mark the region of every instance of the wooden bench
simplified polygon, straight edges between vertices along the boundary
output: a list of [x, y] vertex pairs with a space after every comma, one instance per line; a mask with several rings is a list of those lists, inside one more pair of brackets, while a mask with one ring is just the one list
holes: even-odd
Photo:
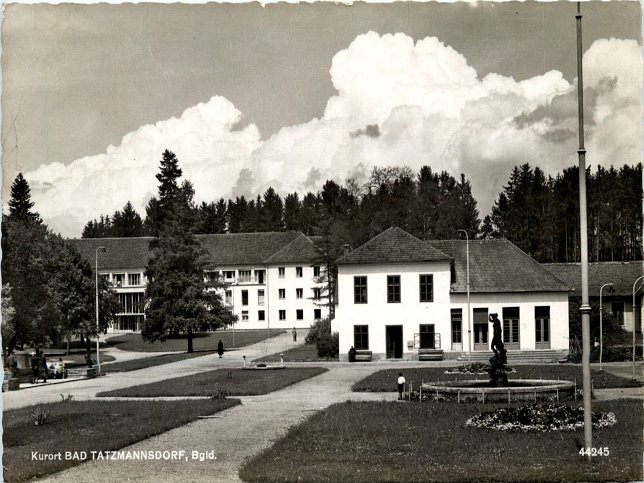
[[419, 361], [439, 361], [443, 359], [443, 349], [419, 349], [418, 354]]
[[356, 362], [359, 361], [363, 361], [368, 362], [372, 360], [372, 351], [368, 350], [356, 350], [355, 354], [355, 358]]

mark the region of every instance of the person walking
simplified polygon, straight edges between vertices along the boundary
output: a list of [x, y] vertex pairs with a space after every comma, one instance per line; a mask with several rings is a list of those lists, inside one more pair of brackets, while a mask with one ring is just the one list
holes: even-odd
[[219, 356], [219, 358], [222, 358], [224, 352], [224, 348], [222, 340], [220, 339], [217, 346], [217, 352]]
[[293, 342], [296, 342], [297, 340], [297, 332], [295, 326], [292, 331]]
[[399, 400], [403, 400], [403, 396], [404, 386], [406, 381], [404, 377], [402, 372], [401, 372], [398, 377], [397, 384], [399, 395]]

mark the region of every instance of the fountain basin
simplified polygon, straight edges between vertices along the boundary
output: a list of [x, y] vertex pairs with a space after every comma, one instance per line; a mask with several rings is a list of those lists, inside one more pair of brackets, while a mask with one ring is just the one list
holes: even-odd
[[455, 395], [460, 401], [461, 397], [465, 399], [472, 398], [486, 400], [496, 400], [500, 399], [509, 400], [516, 399], [549, 398], [554, 397], [558, 399], [560, 395], [574, 394], [577, 385], [573, 382], [562, 380], [518, 379], [510, 379], [507, 386], [499, 387], [491, 386], [488, 380], [470, 380], [435, 382], [421, 384], [422, 392], [438, 398], [452, 399]]

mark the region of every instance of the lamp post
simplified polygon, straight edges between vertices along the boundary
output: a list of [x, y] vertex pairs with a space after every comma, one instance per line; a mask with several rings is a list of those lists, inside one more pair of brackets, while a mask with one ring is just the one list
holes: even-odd
[[588, 243], [587, 220], [586, 169], [584, 138], [583, 95], [582, 34], [582, 16], [579, 2], [577, 2], [576, 24], [577, 56], [577, 77], [579, 146], [578, 151], [579, 166], [578, 170], [579, 180], [580, 248], [582, 298], [580, 307], [582, 331], [582, 368], [583, 390], [584, 424], [584, 442], [585, 448], [588, 452], [587, 461], [591, 463], [592, 432], [591, 389], [590, 360], [590, 316], [591, 308], [589, 304], [588, 281]]
[[468, 326], [468, 362], [471, 362], [472, 351], [471, 322], [470, 297], [470, 280], [469, 257], [469, 239], [467, 231], [463, 229], [459, 229], [458, 232], [463, 232], [466, 237], [466, 256], [467, 298], [467, 308], [468, 316], [467, 314]]
[[98, 280], [98, 255], [99, 251], [105, 253], [107, 248], [100, 246], [96, 248], [95, 257], [95, 285], [96, 307], [96, 327], [97, 331], [96, 338], [96, 353], [97, 360], [98, 370], [97, 374], [100, 374], [101, 370], [100, 362], [99, 341], [99, 303]]
[[600, 293], [599, 298], [600, 302], [599, 306], [600, 324], [600, 354], [599, 359], [600, 367], [600, 371], [602, 371], [602, 367], [603, 345], [603, 313], [602, 296], [602, 292], [605, 287], [611, 287], [611, 291], [614, 283], [608, 283], [600, 286]]
[[636, 348], [635, 338], [636, 326], [635, 328], [636, 316], [636, 307], [637, 309], [636, 300], [636, 287], [639, 281], [644, 280], [644, 275], [636, 279], [633, 285], [633, 298], [632, 302], [633, 312], [633, 325], [632, 330], [633, 334], [632, 365], [632, 379], [635, 380], [635, 346]]

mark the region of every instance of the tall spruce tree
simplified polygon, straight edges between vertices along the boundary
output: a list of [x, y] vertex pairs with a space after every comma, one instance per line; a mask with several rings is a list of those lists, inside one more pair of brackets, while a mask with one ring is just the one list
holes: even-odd
[[14, 180], [11, 187], [11, 197], [9, 201], [9, 219], [14, 220], [18, 220], [38, 223], [42, 223], [38, 213], [32, 211], [34, 204], [31, 200], [30, 186], [21, 173], [19, 173]]

